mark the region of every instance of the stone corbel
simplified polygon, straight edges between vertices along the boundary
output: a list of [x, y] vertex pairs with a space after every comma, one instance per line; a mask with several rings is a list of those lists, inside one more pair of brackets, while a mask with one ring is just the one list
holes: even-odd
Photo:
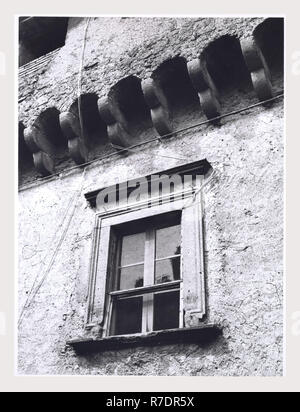
[[217, 89], [207, 69], [205, 62], [199, 59], [196, 59], [188, 62], [187, 66], [190, 79], [195, 90], [197, 91], [202, 109], [207, 118], [210, 120], [220, 116], [221, 112]]
[[47, 138], [44, 131], [38, 126], [35, 124], [24, 129], [24, 138], [25, 142], [29, 149], [33, 154], [33, 159], [35, 167], [40, 174], [44, 176], [50, 175], [54, 173], [54, 162], [52, 157], [55, 152], [55, 148]]
[[270, 99], [274, 96], [272, 88], [271, 77], [270, 72], [264, 57], [259, 47], [253, 38], [249, 38], [241, 40], [241, 47], [245, 62], [250, 73], [254, 89], [260, 101], [264, 101]]
[[111, 143], [116, 146], [125, 148], [131, 146], [131, 138], [128, 129], [127, 122], [123, 114], [120, 109], [116, 105], [112, 105], [108, 98], [106, 97], [98, 100], [98, 108], [100, 116], [107, 126], [107, 132]]
[[141, 84], [145, 100], [149, 108], [150, 108], [152, 121], [154, 127], [161, 137], [162, 136], [172, 133], [172, 128], [170, 122], [169, 116], [169, 112], [167, 106], [167, 101], [165, 96], [162, 91], [158, 87], [153, 79], [150, 78], [145, 80]]
[[81, 131], [80, 122], [77, 116], [70, 112], [65, 112], [60, 114], [59, 118], [62, 131], [68, 141], [68, 147], [70, 155], [76, 164], [83, 164], [87, 162], [88, 158], [88, 150], [84, 141], [81, 135]]

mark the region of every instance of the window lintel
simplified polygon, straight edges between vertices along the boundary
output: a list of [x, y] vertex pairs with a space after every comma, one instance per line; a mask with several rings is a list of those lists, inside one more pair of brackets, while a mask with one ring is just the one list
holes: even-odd
[[120, 185], [127, 183], [128, 187], [132, 187], [128, 191], [128, 195], [130, 194], [130, 190], [134, 190], [134, 182], [140, 179], [145, 179], [150, 183], [152, 176], [169, 176], [178, 175], [182, 177], [185, 175], [191, 175], [194, 177], [200, 175], [205, 176], [212, 167], [209, 162], [205, 159], [191, 163], [182, 165], [166, 170], [151, 173], [150, 175], [137, 177], [126, 182], [119, 182], [115, 185], [113, 185], [95, 190], [89, 192], [84, 195], [87, 201], [92, 208], [96, 208], [96, 200], [98, 195], [104, 190], [109, 190], [110, 188], [113, 190], [117, 189], [118, 192]]

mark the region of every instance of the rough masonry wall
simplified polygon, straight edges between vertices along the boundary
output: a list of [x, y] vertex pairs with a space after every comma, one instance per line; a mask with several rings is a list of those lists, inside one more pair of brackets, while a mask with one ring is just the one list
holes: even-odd
[[[230, 376], [257, 375], [270, 376], [281, 375], [283, 371], [283, 133], [284, 116], [283, 102], [279, 100], [270, 107], [258, 107], [224, 120], [221, 126], [206, 125], [147, 146], [139, 152], [104, 160], [60, 178], [55, 178], [19, 193], [19, 311], [20, 317], [18, 371], [23, 374], [176, 375]], [[87, 293], [94, 213], [85, 200], [84, 193], [127, 180], [205, 158], [209, 161], [215, 171], [215, 177], [204, 189], [205, 257], [208, 306], [207, 322], [217, 324], [223, 328], [222, 338], [205, 347], [194, 345], [173, 345], [148, 348], [138, 348], [107, 352], [91, 356], [79, 357], [65, 344], [68, 340], [82, 335], [87, 301]], [[91, 68], [85, 71], [85, 88], [93, 87], [99, 94], [125, 75], [133, 72], [143, 77], [170, 53], [174, 56], [179, 51], [190, 56], [223, 31], [238, 31], [240, 35], [252, 32], [259, 19], [240, 20], [239, 25], [231, 19], [219, 20], [196, 19], [193, 25], [184, 19], [170, 19], [162, 24], [161, 19], [147, 23], [138, 18], [135, 26], [127, 20], [104, 19], [102, 28], [93, 28], [92, 21], [87, 49], [87, 63]], [[75, 97], [76, 69], [80, 50], [79, 35], [84, 27], [84, 22], [73, 20], [68, 34], [66, 48], [58, 54], [48, 70], [35, 86], [35, 95], [48, 102], [39, 102], [44, 109], [47, 105], [68, 106]], [[245, 107], [256, 102], [254, 92], [242, 93], [243, 101], [232, 91], [226, 94], [227, 108]], [[25, 123], [41, 110], [37, 99], [21, 103], [20, 116]], [[186, 111], [178, 112], [179, 123], [194, 124], [201, 120], [202, 112], [191, 111], [187, 120]], [[124, 52], [130, 42], [138, 57], [132, 58]], [[102, 61], [92, 55], [98, 50], [98, 38], [101, 43]], [[126, 31], [127, 38], [122, 45], [122, 30]], [[146, 50], [154, 55], [147, 61]], [[149, 136], [155, 136], [155, 131], [148, 130]], [[107, 63], [111, 58], [111, 68]]]
[[[19, 248], [20, 263], [19, 270], [20, 310], [35, 279], [38, 286], [43, 279], [40, 290], [24, 313], [19, 336], [19, 372], [32, 374], [81, 374], [228, 375], [277, 375], [282, 373], [282, 346], [283, 326], [282, 297], [283, 273], [282, 260], [283, 228], [282, 192], [283, 182], [283, 108], [280, 102], [269, 110], [261, 108], [228, 122], [219, 129], [209, 127], [152, 147], [138, 154], [130, 154], [127, 158], [103, 163], [86, 171], [82, 192], [77, 202], [72, 222], [49, 274], [47, 269], [68, 219], [65, 215], [74, 192], [81, 186], [82, 172], [64, 179], [59, 179], [20, 193]], [[206, 267], [209, 315], [208, 321], [224, 327], [223, 338], [204, 350], [194, 345], [136, 349], [101, 354], [88, 358], [78, 358], [66, 345], [66, 341], [82, 334], [87, 298], [88, 270], [91, 248], [91, 235], [94, 223], [94, 213], [87, 204], [82, 193], [121, 181], [172, 167], [185, 162], [161, 159], [158, 154], [168, 155], [192, 161], [206, 158], [217, 172], [216, 177], [204, 190], [205, 211]], [[73, 201], [68, 214], [72, 214]]]
[[[96, 93], [100, 97], [105, 96], [113, 85], [127, 76], [134, 75], [142, 79], [149, 77], [156, 68], [165, 61], [178, 55], [190, 60], [198, 57], [208, 44], [214, 40], [224, 35], [232, 35], [238, 38], [245, 38], [251, 36], [255, 27], [265, 19], [261, 18], [244, 19], [170, 18], [92, 18], [88, 27], [84, 61], [82, 85], [82, 93]], [[31, 76], [25, 76], [20, 79], [19, 88], [19, 120], [28, 125], [43, 111], [47, 108], [56, 107], [61, 111], [68, 110], [77, 97], [78, 75], [83, 45], [86, 23], [86, 19], [78, 18], [70, 18], [68, 32], [65, 46], [55, 56], [48, 66], [46, 72], [42, 69]]]

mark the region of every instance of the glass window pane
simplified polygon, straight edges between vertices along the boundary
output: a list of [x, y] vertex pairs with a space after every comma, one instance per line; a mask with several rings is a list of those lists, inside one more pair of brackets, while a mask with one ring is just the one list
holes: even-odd
[[113, 311], [112, 323], [111, 334], [116, 335], [123, 335], [128, 334], [141, 333], [142, 327], [142, 319], [143, 301], [143, 297], [137, 297], [133, 298], [121, 299], [115, 301]]
[[154, 310], [153, 329], [157, 331], [157, 330], [161, 330], [177, 328], [179, 327], [179, 313], [180, 307], [179, 303], [180, 299], [180, 291], [171, 291], [173, 292], [160, 293], [154, 294]]
[[120, 269], [120, 277], [119, 290], [124, 290], [131, 289], [144, 286], [143, 285], [144, 269], [144, 265], [136, 265], [138, 266], [134, 266], [126, 268]]
[[178, 225], [169, 227], [156, 230], [156, 257], [157, 259], [171, 256], [176, 255], [181, 253], [180, 249], [181, 241], [181, 225]]
[[168, 259], [160, 261], [155, 262], [155, 283], [157, 284], [164, 283], [180, 279], [180, 274], [181, 258], [179, 257], [175, 257], [177, 258]]
[[122, 244], [121, 261], [120, 266], [130, 265], [131, 264], [140, 263], [144, 262], [145, 242], [145, 232], [136, 234], [124, 236], [122, 240]]

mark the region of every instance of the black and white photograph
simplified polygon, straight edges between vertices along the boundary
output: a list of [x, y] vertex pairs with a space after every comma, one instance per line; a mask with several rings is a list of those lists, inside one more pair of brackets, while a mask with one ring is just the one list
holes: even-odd
[[18, 250], [16, 342], [17, 376], [120, 376], [283, 377], [285, 368], [284, 333], [285, 273], [284, 269], [285, 43], [285, 18], [268, 16], [160, 16], [74, 15], [62, 15], [17, 15], [18, 81], [18, 167], [17, 244]]

